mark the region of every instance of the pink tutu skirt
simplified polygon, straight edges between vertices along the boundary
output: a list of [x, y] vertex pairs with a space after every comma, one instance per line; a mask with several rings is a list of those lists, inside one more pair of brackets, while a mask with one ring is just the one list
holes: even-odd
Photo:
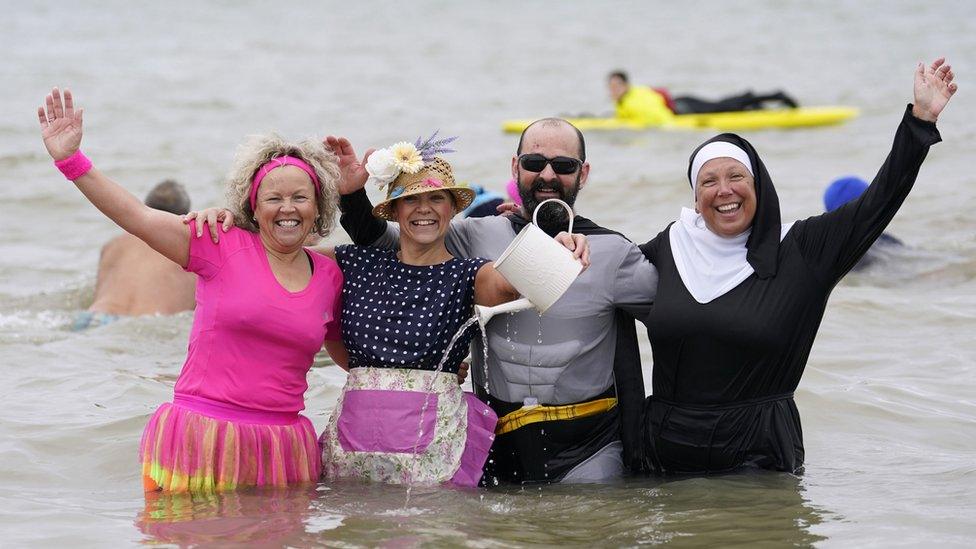
[[140, 456], [145, 491], [155, 491], [207, 493], [246, 487], [282, 487], [318, 481], [320, 473], [320, 455], [313, 426], [307, 418], [297, 413], [279, 413], [248, 410], [200, 398], [177, 395], [173, 402], [161, 405], [145, 428], [140, 447]]

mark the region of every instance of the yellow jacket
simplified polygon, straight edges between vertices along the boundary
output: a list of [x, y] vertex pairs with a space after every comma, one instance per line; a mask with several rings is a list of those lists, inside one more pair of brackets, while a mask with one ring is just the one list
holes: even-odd
[[661, 125], [671, 120], [675, 114], [668, 108], [663, 96], [650, 88], [646, 87], [631, 86], [616, 104], [616, 117], [619, 118], [650, 125]]

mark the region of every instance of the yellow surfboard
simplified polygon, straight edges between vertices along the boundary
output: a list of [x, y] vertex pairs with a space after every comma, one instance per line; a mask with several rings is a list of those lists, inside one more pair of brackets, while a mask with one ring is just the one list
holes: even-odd
[[[793, 109], [783, 109], [676, 115], [671, 122], [663, 125], [651, 125], [615, 118], [573, 118], [567, 119], [582, 131], [642, 131], [654, 128], [667, 129], [705, 129], [731, 131], [770, 129], [784, 129], [832, 125], [841, 123], [858, 115], [858, 109], [847, 107], [834, 106], [830, 107], [804, 107]], [[531, 119], [504, 121], [502, 127], [504, 131], [510, 133], [521, 133], [533, 120]]]

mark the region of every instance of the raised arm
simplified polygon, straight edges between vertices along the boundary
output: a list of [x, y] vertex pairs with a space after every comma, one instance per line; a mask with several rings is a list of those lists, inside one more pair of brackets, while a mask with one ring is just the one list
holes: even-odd
[[914, 76], [914, 104], [907, 109], [896, 132], [891, 151], [869, 187], [861, 197], [833, 211], [797, 223], [792, 230], [804, 257], [825, 284], [832, 285], [851, 269], [880, 235], [899, 209], [912, 188], [930, 146], [942, 140], [934, 124], [957, 88], [951, 68], [941, 57], [928, 66], [919, 64]]
[[[369, 177], [366, 165], [373, 149], [367, 150], [362, 159], [357, 158], [355, 151], [349, 140], [343, 137], [329, 136], [324, 139], [324, 144], [337, 154], [341, 177], [339, 184], [341, 217], [339, 222], [356, 245], [378, 245], [382, 247], [394, 248], [398, 243], [398, 233], [386, 222], [373, 216], [371, 204], [364, 188]], [[383, 236], [387, 237], [380, 241]]]
[[399, 233], [396, 225], [373, 216], [372, 211], [373, 207], [364, 189], [360, 189], [350, 194], [340, 196], [340, 224], [355, 244], [390, 249], [396, 249], [399, 245]]
[[45, 106], [37, 108], [44, 145], [58, 167], [71, 180], [93, 205], [122, 228], [145, 242], [156, 251], [183, 267], [187, 266], [189, 250], [189, 230], [183, 224], [179, 216], [150, 208], [124, 188], [91, 166], [90, 161], [79, 151], [82, 135], [83, 109], [74, 109], [72, 93], [66, 89], [63, 96], [57, 87], [45, 98]]

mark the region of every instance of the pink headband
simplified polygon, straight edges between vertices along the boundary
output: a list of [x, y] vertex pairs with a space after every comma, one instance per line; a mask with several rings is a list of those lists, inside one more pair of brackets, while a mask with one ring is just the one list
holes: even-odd
[[311, 166], [302, 160], [298, 158], [286, 155], [272, 159], [260, 167], [253, 179], [250, 194], [250, 204], [253, 213], [255, 209], [257, 193], [260, 185], [262, 181], [268, 173], [277, 168], [287, 165], [295, 166], [306, 172], [310, 177], [315, 188], [316, 195], [321, 193], [320, 183], [317, 176]]

